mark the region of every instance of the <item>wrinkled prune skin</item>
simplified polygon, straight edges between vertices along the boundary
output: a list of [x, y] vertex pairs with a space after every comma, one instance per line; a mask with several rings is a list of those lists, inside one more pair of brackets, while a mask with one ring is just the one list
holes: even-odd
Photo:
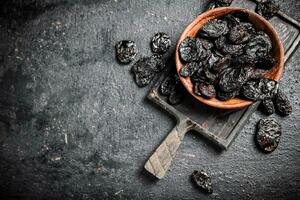
[[259, 68], [268, 70], [272, 68], [275, 62], [275, 59], [269, 54], [265, 56], [257, 59], [257, 60], [256, 66]]
[[179, 49], [180, 57], [183, 61], [188, 62], [198, 61], [204, 58], [205, 58], [206, 54], [205, 50], [202, 45], [200, 40], [198, 38], [194, 38], [188, 37], [187, 38], [183, 40], [180, 44]]
[[170, 105], [177, 105], [181, 103], [183, 101], [184, 97], [184, 90], [183, 86], [179, 83], [177, 84], [176, 85], [175, 90], [171, 92], [168, 98], [168, 101]]
[[228, 37], [231, 42], [235, 44], [241, 44], [246, 42], [250, 39], [251, 35], [252, 34], [248, 31], [247, 27], [243, 26], [243, 24], [238, 24], [240, 25], [233, 26], [229, 32], [229, 33]]
[[257, 129], [256, 137], [256, 141], [260, 148], [266, 153], [270, 153], [274, 151], [277, 147], [279, 143], [282, 133], [281, 126], [275, 119], [268, 118], [266, 119], [262, 119], [258, 122]]
[[209, 69], [206, 68], [202, 70], [199, 77], [200, 78], [200, 82], [202, 82], [208, 84], [215, 84], [217, 80], [217, 75], [213, 74]]
[[199, 68], [200, 67], [199, 63], [195, 62], [190, 62], [192, 63], [188, 63], [183, 66], [180, 71], [180, 75], [184, 77], [192, 76]]
[[267, 99], [269, 98], [265, 99], [261, 102], [261, 106], [263, 111], [266, 115], [272, 115], [275, 111], [274, 103], [273, 103], [272, 99]]
[[221, 49], [225, 46], [226, 40], [227, 39], [223, 36], [221, 36], [215, 40], [215, 45], [218, 50], [223, 50]]
[[131, 70], [134, 76], [135, 81], [139, 88], [140, 87], [144, 87], [148, 85], [153, 79], [157, 73], [161, 71], [165, 66], [164, 61], [163, 63], [162, 57], [157, 55], [154, 55], [150, 57], [144, 57], [140, 59], [132, 66]]
[[209, 4], [208, 5], [208, 9], [212, 9], [220, 7], [227, 7], [231, 5], [229, 4], [231, 4], [233, 0], [210, 0]]
[[207, 61], [206, 65], [208, 69], [212, 70], [215, 65], [219, 63], [219, 61], [221, 58], [217, 55], [213, 53], [209, 56], [209, 57]]
[[236, 90], [240, 90], [240, 89], [245, 82], [247, 81], [249, 76], [245, 68], [226, 68], [222, 73], [220, 77], [219, 86], [220, 90], [224, 91], [225, 92], [232, 92]]
[[278, 88], [278, 83], [275, 81], [270, 79], [262, 78], [261, 79], [257, 79], [251, 80], [247, 82], [243, 85], [243, 94], [245, 98], [255, 101], [259, 100], [263, 100], [267, 98], [272, 99], [277, 92]]
[[228, 28], [227, 22], [219, 19], [212, 19], [214, 20], [210, 20], [205, 24], [204, 25], [201, 30], [200, 33], [201, 36], [212, 38], [217, 38], [223, 35], [227, 34], [229, 29]]
[[162, 54], [166, 53], [169, 49], [171, 45], [171, 41], [170, 37], [166, 33], [160, 32], [154, 35], [151, 41], [151, 48], [154, 53]]
[[138, 51], [136, 45], [134, 41], [127, 40], [123, 40], [118, 42], [115, 47], [116, 49], [116, 54], [118, 61], [124, 64], [127, 64], [133, 61]]
[[256, 62], [256, 59], [253, 57], [249, 55], [240, 55], [242, 56], [238, 56], [234, 58], [233, 57], [232, 64], [233, 66], [240, 67], [255, 66]]
[[217, 38], [215, 42], [215, 44], [216, 48], [222, 52], [223, 54], [228, 55], [228, 54], [233, 56], [237, 56], [243, 54], [244, 50], [244, 45], [242, 44], [236, 45], [238, 44], [229, 44], [224, 36], [220, 36], [222, 37]]
[[239, 91], [238, 90], [231, 92], [224, 92], [220, 90], [217, 91], [217, 97], [216, 95], [217, 99], [218, 99], [222, 101], [228, 100], [233, 98], [239, 95]]
[[201, 189], [210, 194], [213, 192], [211, 179], [209, 175], [208, 177], [208, 174], [203, 171], [199, 171], [195, 170], [192, 174], [191, 177], [194, 183]]
[[203, 47], [207, 50], [209, 50], [213, 48], [214, 44], [208, 40], [203, 38], [199, 38], [200, 41]]
[[170, 105], [176, 105], [181, 103], [184, 98], [185, 92], [185, 91], [180, 81], [179, 77], [177, 73], [171, 72], [171, 74], [164, 79], [161, 84], [159, 88], [159, 91], [161, 95], [166, 96]]
[[263, 32], [259, 32], [253, 36], [249, 41], [246, 46], [245, 49], [246, 54], [256, 58], [261, 58], [269, 54], [272, 48], [272, 44], [271, 40], [267, 34]]
[[227, 55], [223, 57], [218, 60], [218, 62], [213, 65], [212, 70], [217, 73], [223, 72], [222, 71], [230, 66], [232, 61], [232, 57], [229, 55]]
[[176, 86], [174, 78], [175, 77], [167, 76], [163, 81], [160, 86], [159, 89], [160, 94], [164, 95], [162, 96], [167, 96], [171, 94], [175, 89]]
[[277, 113], [283, 116], [286, 116], [292, 113], [292, 107], [290, 102], [288, 98], [284, 92], [280, 89], [278, 89], [278, 91], [274, 98], [274, 101]]
[[199, 83], [198, 88], [199, 91], [201, 95], [202, 96], [208, 99], [212, 98], [216, 96], [216, 91], [213, 85], [208, 85], [204, 83]]
[[273, 18], [272, 17], [276, 14], [277, 14], [280, 9], [279, 4], [278, 4], [273, 0], [266, 0], [268, 1], [264, 1], [258, 2], [256, 9], [256, 12], [260, 15], [267, 19]]

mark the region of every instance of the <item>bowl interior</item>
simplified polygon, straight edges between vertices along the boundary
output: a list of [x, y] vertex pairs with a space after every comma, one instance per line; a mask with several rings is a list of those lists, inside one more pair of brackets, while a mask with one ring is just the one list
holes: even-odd
[[[195, 37], [203, 25], [212, 19], [218, 18], [227, 14], [234, 12], [241, 11], [245, 12], [249, 14], [249, 21], [254, 24], [257, 30], [260, 30], [266, 33], [270, 38], [272, 42], [273, 46], [272, 53], [275, 59], [275, 63], [273, 67], [264, 74], [265, 77], [270, 79], [279, 80], [282, 73], [283, 68], [284, 58], [283, 48], [278, 35], [274, 28], [269, 22], [259, 15], [253, 12], [248, 10], [235, 7], [223, 7], [208, 11], [202, 14], [195, 19], [184, 31], [178, 41], [176, 52], [176, 64], [177, 72], [179, 72], [183, 65], [180, 59], [179, 52], [179, 43], [187, 37]], [[179, 75], [181, 80], [183, 84], [190, 94], [203, 103], [215, 107], [225, 109], [238, 109], [249, 105], [253, 103], [253, 101], [237, 98], [230, 99], [225, 101], [221, 101], [215, 98], [210, 99], [206, 99], [202, 97], [198, 96], [193, 93], [193, 85], [189, 77], [182, 77]]]

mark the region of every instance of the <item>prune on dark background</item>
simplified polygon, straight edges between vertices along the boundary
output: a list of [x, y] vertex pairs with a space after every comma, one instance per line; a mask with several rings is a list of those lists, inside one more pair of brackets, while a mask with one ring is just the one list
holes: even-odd
[[202, 45], [200, 40], [198, 38], [194, 38], [188, 37], [187, 38], [183, 40], [180, 44], [179, 49], [180, 57], [183, 61], [187, 62], [198, 61], [203, 58], [203, 54], [205, 54], [205, 50]]
[[223, 35], [227, 34], [228, 30], [229, 30], [228, 27], [227, 22], [219, 19], [211, 19], [213, 20], [209, 20], [202, 28], [199, 33], [201, 37], [202, 36], [212, 38], [217, 38]]
[[273, 0], [266, 0], [268, 1], [259, 2], [257, 3], [256, 12], [260, 15], [268, 19], [272, 18], [275, 14], [277, 14], [280, 9], [279, 4], [278, 4]]
[[134, 60], [135, 57], [137, 53], [137, 49], [136, 45], [134, 41], [127, 40], [123, 40], [118, 42], [115, 47], [116, 49], [116, 55], [118, 60], [122, 63], [127, 64]]
[[160, 32], [154, 35], [151, 41], [151, 48], [154, 53], [162, 54], [168, 51], [171, 45], [171, 41], [170, 37], [166, 33]]
[[175, 81], [173, 77], [171, 76], [167, 76], [162, 82], [159, 88], [160, 95], [161, 93], [162, 95], [167, 96], [171, 94], [171, 92], [175, 90]]
[[275, 108], [276, 106], [276, 111], [281, 115], [286, 116], [292, 113], [292, 107], [290, 102], [288, 98], [285, 93], [284, 93], [282, 89], [278, 89], [278, 91], [274, 98]]
[[262, 150], [267, 153], [273, 152], [277, 147], [279, 143], [281, 135], [282, 135], [281, 125], [274, 119], [270, 118], [266, 118], [268, 119], [261, 119], [258, 123], [257, 127], [256, 140], [257, 143]]
[[262, 100], [261, 104], [260, 105], [262, 109], [263, 112], [268, 115], [272, 115], [275, 111], [274, 103], [273, 103], [272, 99], [267, 99], [269, 98]]
[[198, 187], [206, 192], [210, 194], [213, 192], [211, 178], [207, 173], [201, 170], [202, 171], [198, 171], [196, 170], [192, 173], [191, 177], [193, 181], [196, 185]]
[[181, 84], [177, 84], [175, 90], [171, 92], [171, 93], [168, 98], [168, 100], [169, 104], [173, 105], [177, 105], [181, 103], [183, 101], [185, 93], [184, 94], [184, 89], [182, 85]]
[[180, 71], [180, 75], [184, 77], [192, 76], [199, 68], [200, 67], [199, 63], [195, 62], [190, 62], [192, 63], [188, 63], [183, 66]]
[[165, 63], [161, 55], [155, 54], [151, 55], [153, 56], [148, 57], [147, 61], [149, 66], [157, 73], [161, 72], [165, 67]]

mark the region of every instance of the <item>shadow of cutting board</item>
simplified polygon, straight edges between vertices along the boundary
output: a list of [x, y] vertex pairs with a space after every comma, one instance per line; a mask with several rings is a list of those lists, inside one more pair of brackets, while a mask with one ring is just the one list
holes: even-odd
[[[259, 103], [255, 103], [247, 107], [240, 110], [221, 110], [201, 104], [190, 96], [187, 96], [183, 102], [176, 106], [169, 105], [166, 98], [159, 94], [158, 89], [162, 81], [168, 73], [168, 71], [162, 75], [148, 94], [148, 98], [176, 118], [177, 124], [160, 145], [153, 153], [145, 164], [145, 169], [159, 179], [163, 178], [171, 164], [172, 160], [175, 156], [177, 151], [184, 136], [190, 129], [198, 132], [223, 149], [227, 149], [253, 113], [258, 107]], [[292, 54], [298, 47], [300, 39], [300, 23], [281, 12], [276, 15], [270, 21], [280, 36], [285, 52], [285, 62], [290, 58]], [[256, 2], [249, 0], [234, 0], [231, 5], [232, 6], [247, 8], [247, 9], [254, 10], [256, 6]]]

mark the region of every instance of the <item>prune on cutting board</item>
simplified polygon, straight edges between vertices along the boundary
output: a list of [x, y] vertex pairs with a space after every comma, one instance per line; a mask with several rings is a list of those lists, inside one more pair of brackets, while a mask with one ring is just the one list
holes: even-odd
[[194, 183], [201, 189], [210, 194], [213, 192], [211, 178], [207, 173], [201, 170], [202, 171], [198, 171], [196, 170], [192, 173], [191, 177]]
[[131, 70], [134, 76], [135, 81], [138, 86], [140, 87], [144, 87], [148, 85], [153, 79], [157, 73], [161, 71], [164, 67], [165, 66], [161, 57], [162, 56], [154, 55], [150, 57], [144, 57], [140, 59], [133, 65]]
[[183, 61], [187, 62], [198, 61], [204, 58], [205, 58], [206, 55], [205, 50], [202, 45], [200, 40], [197, 38], [186, 37], [180, 44], [179, 49], [180, 57]]
[[278, 4], [273, 0], [268, 0], [266, 1], [259, 2], [257, 3], [256, 12], [267, 19], [273, 18], [272, 17], [276, 14], [277, 14], [280, 9], [279, 4]]
[[292, 107], [290, 102], [288, 98], [284, 92], [280, 89], [278, 89], [278, 91], [274, 98], [275, 108], [276, 106], [276, 111], [281, 115], [286, 116], [292, 113]]
[[184, 97], [184, 89], [182, 85], [181, 84], [177, 84], [175, 90], [171, 92], [171, 93], [168, 98], [168, 100], [169, 104], [173, 105], [177, 105], [181, 103], [183, 101]]
[[264, 113], [268, 115], [272, 115], [275, 111], [274, 103], [273, 103], [272, 99], [267, 99], [269, 98], [265, 99], [261, 102], [261, 106]]
[[267, 98], [273, 98], [276, 93], [277, 93], [278, 87], [278, 83], [275, 81], [270, 79], [262, 78], [260, 79], [254, 79], [247, 82], [243, 85], [243, 94], [245, 98], [256, 101], [259, 100], [263, 100]]
[[200, 67], [199, 63], [195, 62], [190, 62], [192, 63], [188, 63], [183, 66], [180, 71], [180, 75], [184, 77], [192, 76], [199, 68]]
[[261, 58], [265, 56], [270, 52], [272, 48], [272, 44], [271, 40], [267, 34], [261, 31], [257, 33], [252, 37], [251, 37], [245, 48], [245, 50], [246, 54], [256, 58]]
[[166, 33], [160, 32], [154, 35], [151, 41], [151, 47], [153, 52], [155, 53], [162, 54], [166, 52], [167, 52], [171, 45], [171, 41], [170, 37]]
[[201, 37], [202, 36], [210, 38], [217, 38], [228, 33], [229, 28], [228, 27], [227, 22], [219, 19], [214, 19], [210, 20], [205, 24], [204, 25], [200, 31], [199, 33]]
[[208, 85], [204, 83], [199, 83], [198, 86], [198, 90], [196, 91], [200, 91], [201, 96], [202, 96], [209, 99], [215, 97], [216, 95], [216, 91], [213, 85]]
[[219, 7], [227, 7], [231, 5], [229, 4], [231, 4], [233, 0], [210, 0], [210, 1], [208, 5], [208, 9], [213, 9]]
[[217, 99], [221, 100], [222, 101], [228, 100], [237, 96], [238, 94], [239, 96], [239, 90], [236, 90], [232, 92], [224, 92], [220, 90], [218, 90], [217, 93]]
[[127, 64], [134, 60], [135, 57], [137, 53], [137, 49], [136, 45], [134, 41], [126, 40], [122, 40], [124, 41], [119, 41], [116, 45], [116, 55], [118, 60], [122, 63]]
[[240, 25], [233, 26], [229, 32], [228, 37], [231, 42], [235, 44], [241, 44], [246, 42], [250, 39], [251, 35], [251, 34], [248, 30], [243, 24], [238, 24]]
[[261, 119], [258, 123], [257, 127], [256, 140], [257, 143], [262, 150], [267, 153], [273, 152], [277, 147], [279, 143], [281, 135], [282, 135], [281, 125], [274, 119], [270, 118], [266, 118], [268, 119]]

